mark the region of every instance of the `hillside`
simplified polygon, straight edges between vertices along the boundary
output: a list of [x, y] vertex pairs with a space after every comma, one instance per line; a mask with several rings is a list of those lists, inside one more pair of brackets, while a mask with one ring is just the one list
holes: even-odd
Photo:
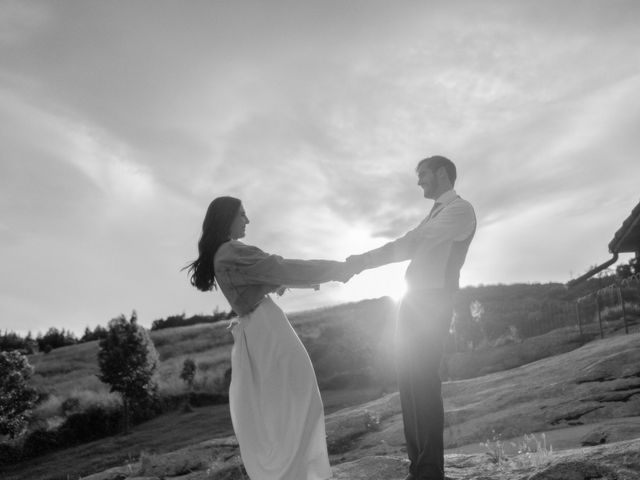
[[[321, 389], [342, 389], [346, 387], [376, 386], [388, 390], [394, 388], [393, 351], [393, 335], [396, 304], [387, 297], [327, 308], [291, 314], [290, 319], [308, 351], [313, 362]], [[183, 395], [187, 389], [179, 377], [184, 360], [191, 357], [197, 365], [195, 384], [197, 392], [224, 393], [229, 372], [232, 337], [227, 328], [228, 321], [213, 324], [203, 324], [152, 331], [151, 337], [160, 355], [158, 378], [161, 395]], [[37, 411], [38, 418], [62, 416], [61, 405], [69, 398], [76, 398], [83, 404], [88, 402], [109, 403], [118, 400], [109, 396], [107, 387], [98, 380], [97, 354], [98, 346], [95, 341], [55, 349], [47, 354], [41, 353], [29, 356], [30, 363], [35, 367], [33, 385], [50, 397]], [[544, 335], [524, 339], [507, 335], [485, 343], [473, 351], [449, 344], [443, 374], [444, 379], [462, 379], [510, 368], [576, 348], [595, 337], [596, 331], [580, 335], [575, 325], [553, 330]], [[513, 288], [516, 299], [523, 287]]]
[[[384, 394], [395, 391], [392, 350], [393, 326], [396, 304], [387, 297], [288, 315], [307, 348], [314, 363], [328, 416], [338, 408], [356, 405], [383, 395], [384, 402], [394, 403], [394, 397]], [[474, 398], [479, 405], [483, 401], [473, 393], [477, 387], [482, 393], [496, 389], [495, 385], [470, 384], [469, 391], [456, 394], [454, 389], [466, 384], [463, 380], [481, 376], [486, 380], [497, 374], [497, 383], [505, 374], [514, 389], [522, 390], [517, 381], [504, 371], [554, 356], [574, 351], [597, 336], [596, 331], [581, 335], [574, 325], [529, 338], [507, 336], [488, 341], [473, 351], [457, 350], [451, 343], [444, 363], [443, 378], [453, 380], [445, 384], [445, 392], [452, 388], [451, 402], [458, 396]], [[160, 354], [159, 382], [161, 395], [183, 399], [187, 390], [178, 376], [184, 359], [193, 358], [197, 363], [196, 390], [202, 393], [225, 392], [232, 338], [227, 329], [227, 321], [152, 331], [151, 336]], [[228, 406], [209, 405], [205, 411], [196, 407], [192, 413], [173, 412], [139, 426], [129, 441], [115, 436], [63, 451], [59, 455], [87, 456], [94, 448], [106, 457], [97, 459], [74, 471], [85, 472], [93, 465], [93, 471], [123, 462], [123, 445], [130, 445], [124, 454], [131, 464], [144, 451], [167, 452], [210, 438], [211, 431], [223, 436], [229, 429]], [[36, 369], [34, 382], [40, 391], [49, 392], [49, 398], [37, 409], [34, 426], [55, 425], [64, 420], [66, 399], [72, 399], [79, 409], [95, 404], [108, 405], [118, 401], [96, 377], [97, 341], [52, 350], [49, 354], [32, 355], [29, 359]], [[469, 410], [469, 406], [453, 404], [447, 419], [450, 423], [447, 446], [467, 452], [467, 445], [489, 440], [498, 434], [503, 438], [521, 434], [510, 428], [508, 418], [496, 418], [490, 432], [476, 430], [465, 418], [481, 414]], [[481, 287], [489, 314], [502, 311], [516, 312], [516, 308], [506, 308], [526, 295], [538, 292], [541, 296], [563, 292], [550, 284]], [[45, 473], [49, 455], [54, 465], [60, 466], [60, 456], [54, 453], [35, 459]], [[381, 427], [377, 414], [370, 411], [364, 417], [369, 424]], [[185, 425], [182, 435], [171, 435], [165, 425]], [[501, 290], [506, 296], [502, 308], [490, 307]], [[67, 478], [63, 476], [37, 477], [20, 477], [17, 464], [11, 471], [18, 474], [7, 478]], [[606, 322], [604, 330], [612, 332], [620, 326], [615, 322]], [[507, 400], [493, 399], [496, 405], [504, 405]], [[479, 291], [466, 289], [471, 298]], [[339, 440], [335, 448], [340, 451], [343, 440]], [[524, 433], [535, 431], [528, 425]], [[194, 415], [191, 421], [181, 415]], [[581, 412], [569, 412], [568, 418]], [[556, 395], [550, 402], [561, 401]], [[490, 418], [490, 412], [483, 413]]]
[[[570, 352], [510, 370], [473, 379], [444, 383], [444, 394], [446, 401], [446, 444], [449, 448], [489, 441], [497, 435], [504, 439], [534, 433], [539, 440], [544, 432], [551, 438], [563, 438], [562, 433], [581, 424], [587, 435], [565, 437], [562, 451], [552, 452], [549, 446], [532, 443], [527, 452], [508, 454], [497, 441], [487, 443], [487, 453], [447, 453], [446, 462], [449, 477], [458, 480], [484, 479], [512, 480], [593, 479], [638, 480], [640, 473], [640, 334], [618, 336], [592, 342]], [[402, 479], [406, 471], [398, 394], [392, 393], [379, 399], [329, 415], [326, 419], [328, 443], [336, 479]], [[129, 477], [200, 479], [242, 479], [237, 447], [234, 436], [207, 441], [179, 451], [163, 455], [143, 455], [139, 462], [89, 476], [84, 480], [105, 480], [115, 478], [117, 474]]]

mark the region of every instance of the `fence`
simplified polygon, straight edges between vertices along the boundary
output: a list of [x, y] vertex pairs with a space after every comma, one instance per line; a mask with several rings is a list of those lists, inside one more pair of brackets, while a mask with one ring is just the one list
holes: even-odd
[[534, 320], [521, 325], [518, 327], [523, 338], [528, 338], [544, 334], [553, 330], [565, 327], [574, 327], [578, 330], [578, 320], [576, 316], [576, 311], [573, 304], [567, 300], [567, 302], [545, 305], [541, 309]]
[[611, 332], [624, 330], [624, 334], [640, 331], [640, 274], [636, 274], [628, 278], [593, 292], [578, 299], [575, 305], [575, 316], [580, 333], [597, 333], [602, 338]]

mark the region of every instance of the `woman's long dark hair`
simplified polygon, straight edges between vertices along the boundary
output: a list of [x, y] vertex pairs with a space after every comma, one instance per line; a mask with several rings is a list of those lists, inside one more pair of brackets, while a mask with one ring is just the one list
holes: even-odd
[[202, 226], [202, 233], [198, 245], [199, 257], [184, 268], [190, 273], [190, 283], [201, 291], [208, 291], [216, 288], [214, 266], [214, 257], [219, 247], [230, 239], [230, 228], [241, 206], [241, 200], [224, 195], [213, 200], [208, 207]]

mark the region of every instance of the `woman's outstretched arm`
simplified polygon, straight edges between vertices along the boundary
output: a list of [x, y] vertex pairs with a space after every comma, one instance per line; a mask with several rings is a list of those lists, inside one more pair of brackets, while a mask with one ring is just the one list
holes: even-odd
[[344, 262], [325, 260], [312, 260], [286, 259], [278, 255], [269, 254], [253, 246], [246, 245], [238, 241], [230, 241], [221, 248], [216, 258], [216, 270], [223, 269], [243, 284], [261, 284], [279, 286], [284, 285], [292, 287], [305, 287], [330, 281], [338, 281], [345, 282], [354, 274], [353, 267]]

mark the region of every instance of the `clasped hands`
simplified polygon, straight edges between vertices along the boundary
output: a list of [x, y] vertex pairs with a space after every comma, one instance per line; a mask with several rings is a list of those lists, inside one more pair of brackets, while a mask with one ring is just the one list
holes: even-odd
[[[340, 265], [335, 280], [345, 283], [351, 279], [355, 275], [360, 273], [364, 270], [368, 268], [367, 264], [365, 260], [365, 254], [359, 255], [351, 255]], [[282, 296], [289, 287], [285, 285], [281, 285], [276, 291], [277, 296]], [[319, 285], [309, 285], [307, 288], [319, 289]]]
[[339, 276], [338, 280], [345, 283], [351, 279], [355, 275], [360, 273], [367, 268], [364, 255], [350, 255], [343, 264], [341, 275]]

